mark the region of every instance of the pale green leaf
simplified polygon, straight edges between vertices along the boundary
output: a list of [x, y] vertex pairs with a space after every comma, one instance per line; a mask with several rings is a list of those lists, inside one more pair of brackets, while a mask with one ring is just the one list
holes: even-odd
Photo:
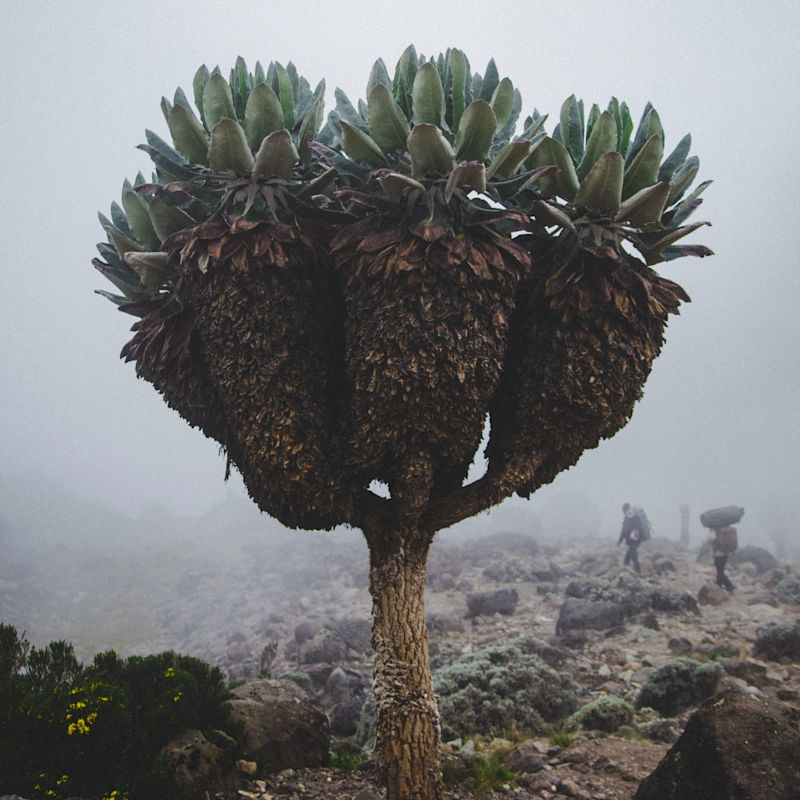
[[253, 173], [254, 179], [265, 179], [275, 177], [286, 180], [291, 178], [293, 167], [300, 157], [288, 130], [282, 130], [270, 133], [264, 138], [256, 155]]
[[655, 184], [658, 180], [658, 173], [663, 155], [663, 141], [659, 133], [654, 133], [629, 163], [625, 171], [625, 177], [623, 187], [623, 199], [626, 199], [645, 187]]
[[232, 120], [236, 119], [230, 87], [228, 81], [219, 74], [219, 72], [211, 75], [206, 84], [203, 95], [202, 109], [203, 117], [207, 130], [211, 131], [221, 119], [228, 118]]
[[249, 146], [254, 150], [258, 148], [265, 137], [269, 134], [284, 128], [283, 110], [279, 99], [272, 88], [264, 83], [260, 83], [251, 92], [245, 109], [244, 124], [244, 129]]
[[640, 226], [659, 221], [665, 207], [669, 193], [670, 187], [669, 182], [662, 181], [651, 186], [645, 187], [627, 199], [620, 207], [615, 220], [626, 222], [634, 226]]
[[413, 127], [406, 143], [412, 160], [412, 174], [416, 177], [424, 176], [428, 172], [447, 173], [455, 166], [455, 155], [451, 146], [444, 137], [440, 128], [432, 124], [418, 124]]
[[196, 164], [205, 165], [209, 162], [207, 157], [209, 140], [204, 128], [193, 112], [182, 105], [174, 105], [169, 113], [168, 125], [176, 150], [190, 162]]
[[434, 65], [426, 62], [417, 72], [414, 80], [412, 96], [413, 119], [414, 125], [425, 124], [442, 125], [444, 110], [444, 91], [439, 73]]
[[490, 104], [495, 114], [497, 127], [502, 128], [510, 118], [514, 104], [514, 89], [512, 81], [507, 78], [503, 78], [496, 87], [490, 101]]
[[476, 100], [471, 103], [464, 112], [459, 129], [455, 139], [456, 156], [460, 160], [466, 160], [485, 161], [488, 157], [491, 146], [497, 127], [497, 120], [490, 104], [483, 100]]
[[222, 118], [212, 130], [208, 154], [210, 166], [215, 172], [232, 171], [240, 175], [246, 174], [252, 170], [254, 160], [243, 129], [234, 119]]
[[342, 144], [345, 151], [350, 158], [355, 161], [368, 163], [375, 167], [385, 166], [386, 162], [385, 156], [378, 145], [370, 136], [359, 129], [341, 120], [342, 136]]
[[368, 98], [368, 109], [370, 133], [372, 137], [384, 153], [388, 153], [405, 150], [407, 140], [410, 130], [408, 122], [402, 110], [395, 101], [389, 89], [383, 83], [378, 83], [373, 88]]
[[461, 186], [466, 186], [478, 192], [483, 192], [486, 188], [486, 171], [485, 167], [482, 163], [474, 162], [467, 163], [458, 165], [450, 174], [445, 189], [445, 201], [449, 202], [457, 188]]
[[582, 180], [600, 156], [608, 152], [616, 150], [618, 135], [616, 123], [612, 114], [605, 110], [598, 117], [592, 128], [592, 132], [589, 137], [584, 155], [576, 169], [577, 177]]
[[491, 178], [495, 173], [508, 177], [512, 177], [516, 172], [521, 164], [531, 153], [534, 146], [532, 142], [528, 141], [511, 142], [503, 148], [492, 161], [487, 171], [487, 177]]
[[539, 185], [543, 194], [548, 195], [556, 194], [568, 201], [573, 200], [579, 188], [579, 182], [571, 156], [561, 143], [550, 137], [544, 137], [536, 146], [532, 154], [525, 162], [527, 167], [531, 169], [548, 165], [556, 165], [560, 171], [554, 175], [545, 177], [540, 180]]
[[574, 200], [574, 205], [585, 207], [592, 210], [606, 212], [615, 212], [620, 207], [624, 168], [624, 159], [616, 150], [606, 152], [597, 159], [582, 182]]

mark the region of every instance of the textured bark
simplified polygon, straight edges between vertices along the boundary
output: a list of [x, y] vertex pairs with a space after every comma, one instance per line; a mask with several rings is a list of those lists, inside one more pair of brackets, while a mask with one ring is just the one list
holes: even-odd
[[432, 536], [424, 534], [415, 526], [401, 529], [366, 532], [370, 548], [370, 589], [373, 601], [374, 695], [376, 723], [376, 755], [380, 777], [387, 790], [387, 800], [439, 800], [443, 797], [439, 757], [440, 736], [438, 710], [431, 680], [424, 598], [427, 554]]

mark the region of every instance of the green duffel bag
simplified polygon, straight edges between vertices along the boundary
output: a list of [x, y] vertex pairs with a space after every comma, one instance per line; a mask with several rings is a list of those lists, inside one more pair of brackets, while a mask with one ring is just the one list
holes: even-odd
[[744, 513], [744, 508], [732, 505], [709, 510], [704, 512], [700, 516], [701, 524], [705, 527], [711, 529], [717, 529], [736, 524], [740, 521]]

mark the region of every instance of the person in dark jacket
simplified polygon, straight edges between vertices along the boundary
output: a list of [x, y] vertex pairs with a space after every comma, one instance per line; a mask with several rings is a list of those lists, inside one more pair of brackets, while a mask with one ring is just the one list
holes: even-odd
[[631, 564], [636, 573], [640, 573], [640, 565], [638, 557], [638, 548], [642, 541], [642, 524], [629, 503], [625, 503], [622, 508], [624, 515], [623, 522], [618, 544], [625, 542], [627, 549], [624, 560], [625, 565]]

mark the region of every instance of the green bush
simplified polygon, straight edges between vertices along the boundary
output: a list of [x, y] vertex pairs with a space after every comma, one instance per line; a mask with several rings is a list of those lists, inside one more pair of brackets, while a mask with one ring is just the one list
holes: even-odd
[[438, 695], [443, 737], [445, 741], [477, 735], [497, 736], [510, 729], [536, 734], [544, 731], [544, 723], [562, 719], [576, 710], [578, 687], [567, 673], [555, 671], [537, 656], [524, 650], [524, 643], [513, 643], [491, 647], [463, 657], [436, 672], [433, 677], [434, 689]]
[[726, 674], [721, 665], [713, 661], [702, 664], [690, 658], [680, 657], [665, 662], [650, 675], [644, 684], [636, 700], [636, 708], [651, 707], [666, 717], [674, 717], [683, 710], [697, 705], [704, 700], [714, 694], [719, 680]]
[[616, 731], [622, 726], [631, 724], [635, 715], [633, 707], [626, 701], [613, 695], [606, 695], [582, 707], [570, 718], [569, 723], [571, 727], [602, 731], [609, 733]]
[[0, 793], [15, 792], [38, 800], [63, 798], [74, 795], [119, 800], [159, 800], [173, 797], [175, 789], [169, 771], [158, 755], [166, 743], [177, 734], [191, 727], [207, 731], [230, 728], [227, 718], [226, 691], [220, 671], [197, 659], [168, 652], [142, 657], [121, 658], [113, 651], [97, 655], [90, 667], [80, 665], [70, 644], [56, 641], [41, 649], [30, 646], [11, 625], [0, 625]]

